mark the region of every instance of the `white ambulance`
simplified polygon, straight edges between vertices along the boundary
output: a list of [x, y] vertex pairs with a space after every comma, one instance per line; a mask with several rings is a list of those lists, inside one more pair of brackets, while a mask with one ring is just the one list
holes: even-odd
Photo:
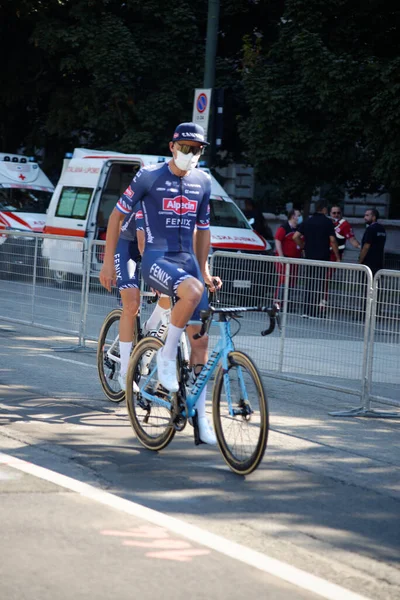
[[[135, 174], [142, 166], [169, 161], [171, 157], [135, 154], [125, 154], [76, 148], [70, 159], [65, 159], [63, 170], [48, 208], [44, 232], [48, 234], [85, 238], [89, 240], [104, 239], [109, 217], [123, 191], [127, 188]], [[220, 184], [211, 175], [212, 187], [210, 207], [211, 213], [211, 242], [213, 251], [218, 249], [265, 254], [271, 251], [269, 243], [252, 229], [243, 213], [228, 196]], [[68, 247], [57, 239], [45, 238], [42, 245], [42, 256], [48, 261], [48, 267], [55, 282], [62, 284], [68, 273], [82, 275], [82, 244], [69, 242]], [[94, 275], [100, 271], [103, 252], [99, 251], [91, 260], [91, 274]]]
[[55, 188], [36, 162], [27, 156], [5, 153], [0, 153], [0, 230], [13, 230], [39, 233], [43, 231], [45, 223], [47, 209]]
[[[16, 273], [20, 272], [26, 275], [33, 270], [35, 242], [35, 235], [43, 232], [48, 207], [54, 190], [54, 186], [34, 160], [26, 156], [7, 153], [0, 153], [0, 271], [2, 276], [6, 273]], [[23, 236], [5, 235], [1, 232], [14, 232], [12, 231], [24, 232], [32, 235]]]

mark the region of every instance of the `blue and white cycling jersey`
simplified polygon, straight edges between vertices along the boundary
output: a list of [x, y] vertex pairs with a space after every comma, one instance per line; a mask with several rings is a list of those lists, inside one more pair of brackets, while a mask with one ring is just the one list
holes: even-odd
[[132, 212], [126, 216], [122, 224], [119, 238], [127, 240], [132, 241], [136, 240], [136, 232], [139, 230], [144, 230], [143, 213], [139, 205], [136, 212]]
[[168, 252], [186, 252], [193, 253], [193, 233], [195, 226], [200, 230], [209, 230], [209, 202], [211, 190], [211, 179], [208, 174], [198, 169], [192, 169], [185, 177], [179, 177], [173, 174], [166, 162], [161, 165], [154, 165], [143, 167], [136, 175], [127, 189], [117, 203], [117, 209], [128, 216], [139, 201], [143, 212], [146, 243], [146, 251], [157, 250]]

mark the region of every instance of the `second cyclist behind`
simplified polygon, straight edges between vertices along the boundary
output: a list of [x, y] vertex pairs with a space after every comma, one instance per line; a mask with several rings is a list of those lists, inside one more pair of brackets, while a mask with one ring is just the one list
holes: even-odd
[[[118, 380], [121, 389], [125, 391], [126, 387], [126, 376], [134, 338], [136, 318], [140, 305], [140, 283], [138, 275], [138, 264], [144, 249], [143, 214], [139, 207], [136, 213], [131, 213], [118, 223], [118, 227], [110, 226], [107, 230], [106, 245], [103, 265], [100, 274], [100, 283], [111, 293], [111, 286], [116, 284], [120, 293], [122, 305], [122, 310], [119, 327], [120, 369]], [[160, 298], [160, 299], [148, 321], [143, 326], [144, 334], [156, 329], [162, 315], [169, 312], [170, 304], [169, 298]], [[118, 218], [121, 213], [117, 213]]]

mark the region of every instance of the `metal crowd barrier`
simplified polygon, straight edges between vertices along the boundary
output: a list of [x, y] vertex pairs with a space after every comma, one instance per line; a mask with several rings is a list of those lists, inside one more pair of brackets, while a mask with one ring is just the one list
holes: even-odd
[[362, 265], [338, 263], [232, 253], [218, 251], [211, 256], [211, 272], [224, 280], [222, 299], [224, 304], [247, 305], [251, 304], [262, 305], [278, 302], [281, 306], [282, 329], [273, 335], [263, 339], [259, 335], [262, 316], [255, 313], [248, 313], [241, 322], [243, 335], [238, 346], [250, 353], [262, 371], [275, 377], [356, 395], [364, 404], [367, 391], [368, 346], [372, 293], [372, 275], [370, 270]]
[[[281, 304], [282, 329], [263, 339], [259, 333], [265, 326], [265, 314], [248, 313], [231, 326], [238, 327], [238, 347], [249, 353], [264, 374], [325, 389], [335, 390], [359, 397], [361, 405], [351, 410], [329, 413], [340, 416], [400, 416], [400, 412], [384, 414], [371, 408], [371, 402], [399, 407], [400, 369], [399, 358], [400, 320], [399, 311], [400, 289], [400, 272], [381, 270], [373, 281], [370, 269], [362, 265], [314, 261], [216, 251], [211, 257], [210, 268], [212, 273], [221, 276], [223, 284], [220, 300], [222, 305], [244, 306], [270, 304], [277, 301]], [[87, 341], [96, 341], [103, 321], [108, 312], [120, 304], [116, 288], [110, 294], [100, 285], [98, 277], [102, 263], [105, 242], [99, 241], [88, 242], [83, 238], [5, 232], [0, 238], [0, 318], [69, 334], [77, 338], [77, 344], [64, 350], [93, 350], [93, 346], [87, 346]], [[144, 297], [152, 293], [142, 287], [144, 319], [153, 310]], [[60, 244], [65, 263], [55, 263], [52, 257], [60, 255]], [[211, 333], [210, 344], [215, 343]]]
[[[0, 318], [78, 336], [79, 344], [83, 344], [83, 334], [84, 324], [82, 318], [85, 299], [85, 280], [87, 272], [87, 240], [83, 238], [49, 235], [28, 234], [13, 231], [0, 234]], [[58, 251], [65, 255], [65, 262], [54, 265], [50, 260], [56, 246]]]
[[[101, 286], [99, 279], [99, 275], [102, 264], [105, 244], [105, 241], [94, 240], [89, 244], [88, 261], [88, 265], [89, 271], [86, 280], [84, 310], [82, 318], [84, 324], [83, 335], [83, 344], [87, 341], [97, 341], [99, 332], [104, 319], [108, 312], [120, 306], [120, 301], [117, 287], [112, 287], [111, 293]], [[148, 297], [154, 295], [142, 283], [141, 294], [142, 298], [141, 307], [141, 313], [144, 319], [147, 319], [154, 307], [148, 305], [146, 301]]]
[[394, 406], [400, 409], [400, 276], [400, 271], [382, 270], [375, 275], [374, 281], [371, 322], [371, 334], [368, 367], [368, 399], [366, 407], [369, 416], [385, 417], [390, 418], [397, 417], [399, 413], [379, 410], [371, 407], [372, 402]]

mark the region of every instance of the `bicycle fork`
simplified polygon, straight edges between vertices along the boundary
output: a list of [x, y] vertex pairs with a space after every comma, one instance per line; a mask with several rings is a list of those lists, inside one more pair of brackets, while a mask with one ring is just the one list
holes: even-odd
[[[246, 387], [241, 366], [236, 364], [234, 360], [230, 359], [228, 355], [225, 355], [222, 360], [224, 373], [223, 377], [224, 385], [228, 406], [230, 416], [236, 416], [240, 415], [247, 420], [248, 420], [253, 412], [248, 396], [247, 388]], [[229, 371], [233, 368], [235, 368], [236, 377], [239, 385], [240, 397], [236, 407], [233, 406], [231, 390], [231, 380], [229, 376]]]

